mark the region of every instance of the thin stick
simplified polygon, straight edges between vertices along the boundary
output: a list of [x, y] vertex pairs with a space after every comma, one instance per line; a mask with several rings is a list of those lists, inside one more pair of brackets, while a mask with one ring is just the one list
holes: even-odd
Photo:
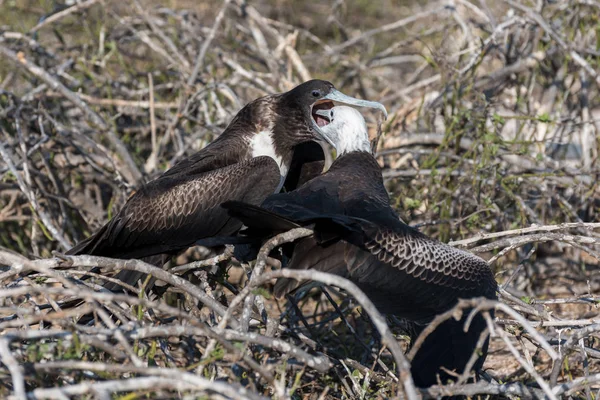
[[395, 30], [424, 18], [440, 13], [446, 9], [446, 6], [442, 6], [431, 10], [418, 13], [411, 15], [411, 16], [377, 28], [369, 30], [336, 46], [334, 46], [326, 54], [333, 54], [338, 53], [347, 48], [378, 34]]
[[35, 195], [31, 189], [27, 187], [21, 176], [18, 172], [14, 163], [10, 155], [6, 149], [4, 143], [0, 142], [0, 155], [3, 159], [16, 179], [19, 187], [44, 225], [55, 239], [59, 242], [63, 249], [68, 249], [72, 246], [61, 233], [49, 216], [41, 207], [38, 202]]
[[108, 138], [125, 164], [126, 168], [126, 172], [125, 177], [130, 184], [135, 185], [140, 181], [142, 176], [127, 148], [101, 116], [89, 108], [85, 102], [75, 93], [70, 90], [46, 71], [27, 59], [23, 53], [16, 53], [0, 44], [0, 53], [18, 66], [24, 67], [30, 74], [42, 80], [51, 88], [58, 91], [78, 108], [82, 110], [90, 121], [106, 132]]
[[498, 329], [498, 335], [502, 338], [512, 354], [519, 363], [536, 381], [540, 386], [546, 395], [552, 400], [558, 400], [556, 396], [552, 391], [549, 385], [537, 372], [533, 367], [522, 358], [518, 351], [510, 341], [504, 331]]
[[371, 301], [354, 283], [349, 280], [336, 275], [312, 270], [311, 271], [282, 269], [263, 274], [257, 278], [254, 282], [249, 282], [247, 286], [231, 301], [228, 313], [233, 312], [255, 288], [260, 286], [276, 278], [292, 278], [299, 281], [310, 280], [342, 288], [356, 299], [363, 309], [369, 316], [382, 337], [382, 344], [388, 347], [393, 356], [398, 368], [399, 379], [403, 384], [404, 391], [409, 400], [417, 400], [417, 395], [410, 371], [410, 365], [404, 356], [398, 343], [392, 334], [387, 324], [385, 319], [379, 312]]
[[154, 87], [152, 73], [148, 73], [149, 97], [150, 109], [150, 120], [151, 142], [152, 150], [147, 160], [145, 167], [146, 173], [150, 172], [156, 168], [156, 165], [158, 153], [158, 146], [156, 132], [156, 119], [155, 115], [154, 92]]
[[67, 16], [77, 12], [82, 11], [96, 4], [100, 0], [88, 0], [80, 3], [77, 3], [72, 6], [53, 14], [42, 21], [32, 28], [29, 32], [30, 35], [45, 27]]
[[225, 13], [231, 1], [232, 0], [224, 0], [223, 4], [219, 12], [216, 17], [212, 28], [207, 38], [203, 42], [194, 65], [192, 72], [188, 78], [187, 85], [191, 87], [195, 82], [199, 73], [202, 69], [204, 65], [204, 60], [206, 53], [208, 49], [215, 37], [218, 29], [225, 15]]
[[[273, 237], [262, 246], [258, 255], [256, 264], [250, 278], [249, 286], [259, 278], [263, 271], [267, 263], [267, 259], [272, 250], [284, 243], [289, 243], [301, 238], [309, 236], [313, 234], [312, 230], [303, 228], [296, 228]], [[245, 300], [241, 321], [242, 327], [242, 331], [247, 332], [252, 307], [256, 297], [254, 294], [250, 294]]]
[[527, 233], [543, 231], [547, 232], [577, 228], [581, 228], [587, 230], [600, 229], [600, 223], [584, 223], [577, 222], [573, 223], [566, 223], [554, 225], [543, 225], [545, 226], [534, 225], [524, 228], [495, 232], [484, 234], [479, 234], [473, 237], [461, 240], [448, 242], [448, 244], [454, 246], [465, 246], [479, 241], [514, 235], [519, 235]]
[[188, 281], [152, 265], [139, 260], [122, 260], [103, 257], [84, 255], [73, 256], [69, 255], [60, 256], [70, 261], [73, 266], [82, 267], [95, 267], [115, 269], [122, 269], [140, 272], [151, 275], [155, 278], [170, 284], [184, 290], [198, 300], [220, 315], [226, 315], [226, 310], [224, 307]]
[[12, 354], [9, 347], [9, 341], [5, 338], [0, 338], [0, 361], [6, 366], [9, 371], [11, 375], [13, 385], [13, 389], [15, 394], [16, 399], [21, 400], [26, 400], [25, 387], [24, 377], [22, 372], [22, 368]]
[[131, 378], [124, 380], [112, 380], [96, 382], [87, 382], [55, 388], [43, 389], [36, 389], [31, 392], [27, 393], [27, 396], [37, 399], [63, 399], [67, 396], [80, 396], [86, 394], [91, 394], [99, 390], [114, 393], [123, 391], [168, 389], [179, 391], [186, 391], [193, 390], [208, 391], [218, 393], [230, 398], [242, 400], [248, 399], [259, 400], [266, 400], [266, 398], [237, 385], [217, 381], [213, 381], [191, 374], [185, 374], [180, 371], [173, 371], [177, 373], [166, 377], [153, 377]]

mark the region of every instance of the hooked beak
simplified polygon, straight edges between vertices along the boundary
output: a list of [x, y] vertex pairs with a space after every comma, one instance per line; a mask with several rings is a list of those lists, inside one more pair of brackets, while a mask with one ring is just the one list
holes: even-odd
[[330, 109], [320, 109], [312, 111], [317, 115], [323, 118], [327, 121], [327, 124], [323, 126], [319, 126], [315, 123], [315, 128], [322, 138], [329, 143], [332, 147], [337, 149], [337, 147], [333, 140], [329, 137], [328, 132], [327, 126], [331, 123]]
[[[357, 99], [346, 95], [336, 89], [332, 89], [328, 94], [320, 99], [314, 104], [311, 107], [311, 111], [313, 128], [319, 135], [319, 136], [333, 147], [336, 148], [336, 146], [332, 140], [327, 134], [323, 128], [330, 122], [328, 110], [335, 106], [333, 102], [346, 104], [352, 106], [373, 108], [381, 111], [385, 120], [388, 114], [384, 106], [380, 103], [372, 101]], [[321, 117], [327, 121], [327, 124], [321, 126], [323, 121], [317, 122], [316, 116]], [[318, 105], [325, 108], [316, 109], [317, 104]]]
[[[317, 124], [314, 118], [310, 118], [314, 129], [318, 134], [318, 135], [330, 145], [334, 148], [337, 147], [328, 135], [323, 129], [326, 125], [322, 127]], [[327, 122], [327, 124], [330, 122], [328, 109], [320, 109], [316, 110], [313, 110], [312, 113], [324, 118]]]
[[319, 110], [315, 110], [314, 112], [319, 115], [323, 117], [329, 121], [330, 122], [331, 122], [330, 117], [330, 113], [329, 109], [321, 109]]
[[322, 100], [326, 100], [325, 99], [353, 106], [373, 108], [378, 110], [382, 112], [384, 116], [384, 119], [387, 119], [388, 114], [384, 106], [380, 103], [372, 101], [358, 99], [348, 96], [341, 92], [333, 88], [330, 93], [323, 97]]

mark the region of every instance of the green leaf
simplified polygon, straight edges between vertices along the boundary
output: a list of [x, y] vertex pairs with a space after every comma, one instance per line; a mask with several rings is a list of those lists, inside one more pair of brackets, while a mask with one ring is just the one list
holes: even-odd
[[522, 295], [521, 300], [524, 302], [528, 304], [531, 304], [532, 303], [532, 299], [528, 296], [523, 296]]
[[506, 122], [504, 118], [501, 115], [494, 113], [492, 117], [493, 122], [494, 122], [498, 124], [504, 124]]
[[539, 122], [545, 123], [549, 123], [553, 122], [549, 114], [547, 113], [542, 113], [544, 114], [540, 114], [537, 118]]

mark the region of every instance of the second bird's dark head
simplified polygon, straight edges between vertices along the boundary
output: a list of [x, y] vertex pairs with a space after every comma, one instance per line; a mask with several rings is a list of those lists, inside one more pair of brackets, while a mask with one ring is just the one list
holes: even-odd
[[287, 92], [280, 95], [279, 100], [275, 103], [277, 119], [273, 131], [275, 137], [287, 137], [289, 141], [295, 144], [312, 140], [326, 141], [333, 145], [332, 140], [319, 128], [328, 124], [328, 119], [316, 113], [317, 110], [330, 109], [339, 104], [344, 104], [352, 106], [375, 108], [383, 113], [387, 118], [387, 113], [384, 106], [377, 102], [358, 99], [346, 95], [335, 88], [332, 83], [322, 80], [312, 80], [304, 83]]

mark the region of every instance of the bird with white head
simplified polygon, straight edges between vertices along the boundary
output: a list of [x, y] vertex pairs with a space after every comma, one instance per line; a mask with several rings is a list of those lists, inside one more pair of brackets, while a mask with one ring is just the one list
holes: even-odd
[[[281, 250], [286, 256], [285, 267], [294, 270], [314, 270], [335, 274], [351, 280], [368, 296], [380, 312], [406, 320], [413, 342], [436, 316], [449, 310], [461, 300], [481, 297], [496, 300], [497, 282], [487, 262], [475, 255], [440, 242], [421, 233], [403, 222], [391, 204], [379, 164], [371, 152], [365, 120], [357, 110], [343, 105], [314, 111], [319, 117], [326, 118], [330, 123], [318, 125], [321, 136], [337, 149], [337, 158], [328, 171], [290, 192], [271, 195], [259, 207], [241, 202], [226, 202], [222, 206], [248, 227], [245, 235], [266, 240], [273, 236], [298, 227], [310, 227], [314, 233]], [[460, 320], [451, 319], [444, 322], [425, 339], [411, 361], [411, 371], [415, 384], [423, 388], [453, 379], [467, 369], [481, 370], [488, 351], [489, 339], [482, 340], [488, 325], [482, 315], [465, 310]], [[280, 278], [275, 285], [274, 293], [278, 298], [299, 289], [303, 283], [287, 278]]]
[[336, 106], [330, 109], [314, 111], [316, 114], [329, 120], [328, 124], [318, 128], [321, 134], [336, 148], [338, 157], [354, 151], [362, 151], [371, 152], [371, 147], [367, 127], [365, 120], [361, 113], [357, 110], [348, 106]]

